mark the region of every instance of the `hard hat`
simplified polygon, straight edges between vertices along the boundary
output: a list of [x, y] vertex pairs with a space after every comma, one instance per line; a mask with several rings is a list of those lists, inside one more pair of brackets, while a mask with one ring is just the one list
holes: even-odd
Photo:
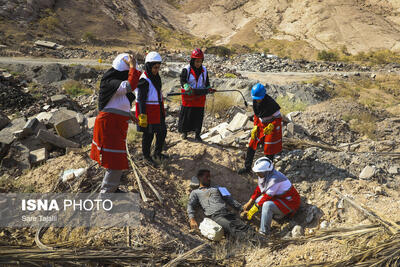
[[200, 50], [202, 49], [196, 48], [192, 51], [191, 58], [193, 58], [204, 59], [204, 55], [202, 51]]
[[272, 171], [274, 167], [273, 164], [273, 162], [267, 157], [260, 157], [255, 163], [252, 170], [257, 173], [257, 172], [261, 172]]
[[129, 66], [121, 59], [125, 59], [127, 62], [129, 59], [129, 54], [125, 53], [121, 53], [123, 54], [119, 54], [114, 60], [112, 64], [112, 66], [115, 70], [120, 71], [125, 71], [129, 70]]
[[266, 94], [266, 90], [263, 84], [258, 83], [254, 85], [251, 90], [251, 95], [254, 100], [259, 100], [263, 99]]
[[145, 63], [150, 62], [157, 62], [161, 63], [162, 61], [162, 59], [159, 53], [152, 51], [147, 54], [145, 59]]

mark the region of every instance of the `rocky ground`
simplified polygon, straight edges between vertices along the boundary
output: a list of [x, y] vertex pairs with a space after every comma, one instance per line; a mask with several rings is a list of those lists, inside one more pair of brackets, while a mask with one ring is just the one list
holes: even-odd
[[[400, 114], [369, 108], [353, 99], [337, 97], [332, 88], [312, 83], [294, 83], [287, 85], [269, 85], [268, 94], [283, 101], [280, 106], [286, 109], [284, 123], [284, 149], [275, 161], [276, 167], [291, 179], [302, 196], [302, 207], [295, 217], [273, 225], [272, 245], [250, 248], [248, 243], [234, 245], [224, 240], [199, 253], [198, 265], [202, 265], [258, 266], [262, 263], [271, 266], [323, 263], [346, 259], [355, 253], [347, 248], [358, 245], [356, 241], [338, 238], [325, 240], [307, 241], [328, 231], [372, 224], [363, 214], [355, 211], [334, 189], [394, 221], [399, 223], [400, 185]], [[96, 90], [104, 70], [78, 65], [13, 65], [2, 66], [0, 78], [1, 109], [0, 124], [0, 157], [2, 161], [0, 172], [0, 192], [88, 192], [96, 190], [105, 172], [88, 158], [97, 102]], [[128, 139], [132, 157], [166, 201], [159, 203], [147, 185], [144, 190], [152, 201], [142, 204], [142, 222], [130, 232], [135, 247], [152, 250], [158, 259], [152, 259], [157, 264], [163, 264], [205, 241], [201, 236], [191, 233], [187, 224], [186, 205], [190, 187], [190, 180], [198, 168], [205, 167], [211, 169], [213, 183], [226, 186], [235, 198], [242, 203], [247, 201], [256, 184], [255, 176], [239, 176], [236, 171], [242, 167], [249, 135], [251, 107], [246, 108], [240, 95], [216, 93], [208, 98], [203, 133], [204, 143], [194, 142], [191, 135], [187, 141], [182, 141], [177, 130], [177, 120], [179, 112], [179, 98], [170, 97], [166, 100], [168, 132], [166, 148], [170, 159], [162, 163], [160, 169], [153, 168], [141, 161], [140, 136], [131, 124]], [[45, 244], [55, 244], [71, 240], [74, 247], [109, 247], [126, 245], [126, 229], [113, 228], [99, 233], [99, 229], [61, 229], [48, 229], [41, 239]], [[221, 90], [235, 88], [242, 92], [247, 102], [251, 103], [249, 87], [257, 81], [244, 78], [221, 78], [226, 61], [216, 63], [211, 78], [214, 88]], [[33, 246], [35, 229], [0, 229], [1, 245]], [[185, 60], [173, 60], [183, 62], [165, 67], [162, 71], [165, 92], [177, 91], [179, 71]], [[358, 126], [356, 117], [347, 118], [348, 114], [368, 113], [376, 119], [372, 127], [373, 136]], [[62, 170], [88, 168], [83, 178], [62, 183], [59, 179]], [[131, 169], [124, 174], [122, 190], [139, 192]], [[67, 88], [72, 80], [87, 90], [83, 95], [68, 94]], [[364, 243], [367, 248], [388, 237], [386, 232], [380, 232]], [[291, 239], [302, 236], [306, 241], [296, 242]], [[264, 58], [274, 66], [273, 60], [285, 60]], [[300, 107], [292, 103], [304, 103]], [[259, 224], [252, 221], [254, 228]]]

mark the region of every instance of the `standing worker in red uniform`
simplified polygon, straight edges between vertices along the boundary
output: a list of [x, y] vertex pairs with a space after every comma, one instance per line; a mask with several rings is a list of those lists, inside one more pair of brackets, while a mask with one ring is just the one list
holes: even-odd
[[295, 188], [285, 175], [275, 169], [271, 160], [266, 157], [262, 157], [255, 162], [253, 170], [258, 176], [258, 185], [250, 199], [243, 207], [242, 217], [246, 217], [249, 221], [255, 213], [261, 210], [261, 219], [259, 231], [260, 234], [267, 235], [270, 233], [272, 219], [281, 219], [286, 216], [293, 216], [299, 208], [301, 203], [301, 199], [299, 194]]
[[136, 99], [132, 91], [137, 86], [141, 72], [136, 69], [136, 60], [130, 55], [125, 53], [117, 56], [113, 62], [112, 67], [104, 75], [101, 80], [100, 86], [98, 107], [100, 112], [96, 118], [94, 127], [92, 144], [90, 157], [106, 169], [106, 172], [101, 185], [100, 194], [108, 193], [112, 193], [118, 190], [122, 173], [122, 170], [129, 168], [126, 149], [126, 139], [128, 127], [128, 122], [131, 118], [136, 123], [136, 118], [131, 115], [130, 111], [132, 102]]
[[178, 131], [182, 133], [182, 138], [187, 139], [188, 132], [195, 131], [195, 140], [202, 142], [202, 140], [200, 136], [204, 117], [204, 110], [206, 99], [206, 94], [215, 92], [215, 90], [211, 89], [207, 69], [202, 64], [204, 60], [204, 54], [198, 47], [192, 51], [190, 64], [183, 69], [181, 73], [180, 79], [182, 95], [182, 102], [179, 119], [178, 127]]
[[251, 132], [251, 137], [247, 151], [244, 168], [240, 169], [237, 173], [242, 174], [250, 172], [256, 149], [259, 144], [263, 144], [264, 151], [264, 155], [273, 161], [274, 155], [282, 151], [282, 118], [279, 104], [267, 94], [264, 85], [257, 83], [251, 88], [251, 95], [253, 99], [254, 122], [254, 126]]
[[139, 120], [138, 125], [138, 131], [143, 132], [142, 143], [142, 150], [144, 158], [148, 163], [154, 166], [157, 165], [150, 154], [151, 145], [155, 134], [156, 136], [156, 141], [154, 155], [154, 159], [161, 160], [168, 158], [168, 156], [162, 153], [167, 131], [165, 120], [165, 113], [162, 92], [162, 83], [159, 71], [161, 66], [162, 58], [158, 53], [153, 51], [147, 54], [145, 60], [145, 70], [141, 76], [136, 90], [135, 91], [137, 101], [136, 104], [136, 116]]

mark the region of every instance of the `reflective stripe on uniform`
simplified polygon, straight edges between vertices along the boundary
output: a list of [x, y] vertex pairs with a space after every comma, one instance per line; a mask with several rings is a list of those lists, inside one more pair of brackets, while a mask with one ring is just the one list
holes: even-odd
[[279, 201], [284, 207], [285, 207], [290, 211], [288, 212], [293, 212], [293, 210], [291, 208], [286, 205], [286, 203], [285, 203], [280, 199], [279, 198], [275, 200]]
[[94, 144], [99, 151], [102, 151], [116, 153], [126, 153], [126, 150], [119, 150], [104, 148], [99, 147], [97, 143], [96, 142], [92, 140], [92, 144]]
[[280, 138], [279, 140], [272, 142], [265, 142], [265, 144], [276, 144], [282, 141], [281, 140]]

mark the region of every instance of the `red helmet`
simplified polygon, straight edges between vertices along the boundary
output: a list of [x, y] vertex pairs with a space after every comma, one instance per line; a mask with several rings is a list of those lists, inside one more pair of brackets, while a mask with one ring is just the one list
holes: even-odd
[[202, 49], [196, 48], [192, 51], [191, 58], [195, 58], [204, 59], [204, 55], [202, 51], [200, 50]]

